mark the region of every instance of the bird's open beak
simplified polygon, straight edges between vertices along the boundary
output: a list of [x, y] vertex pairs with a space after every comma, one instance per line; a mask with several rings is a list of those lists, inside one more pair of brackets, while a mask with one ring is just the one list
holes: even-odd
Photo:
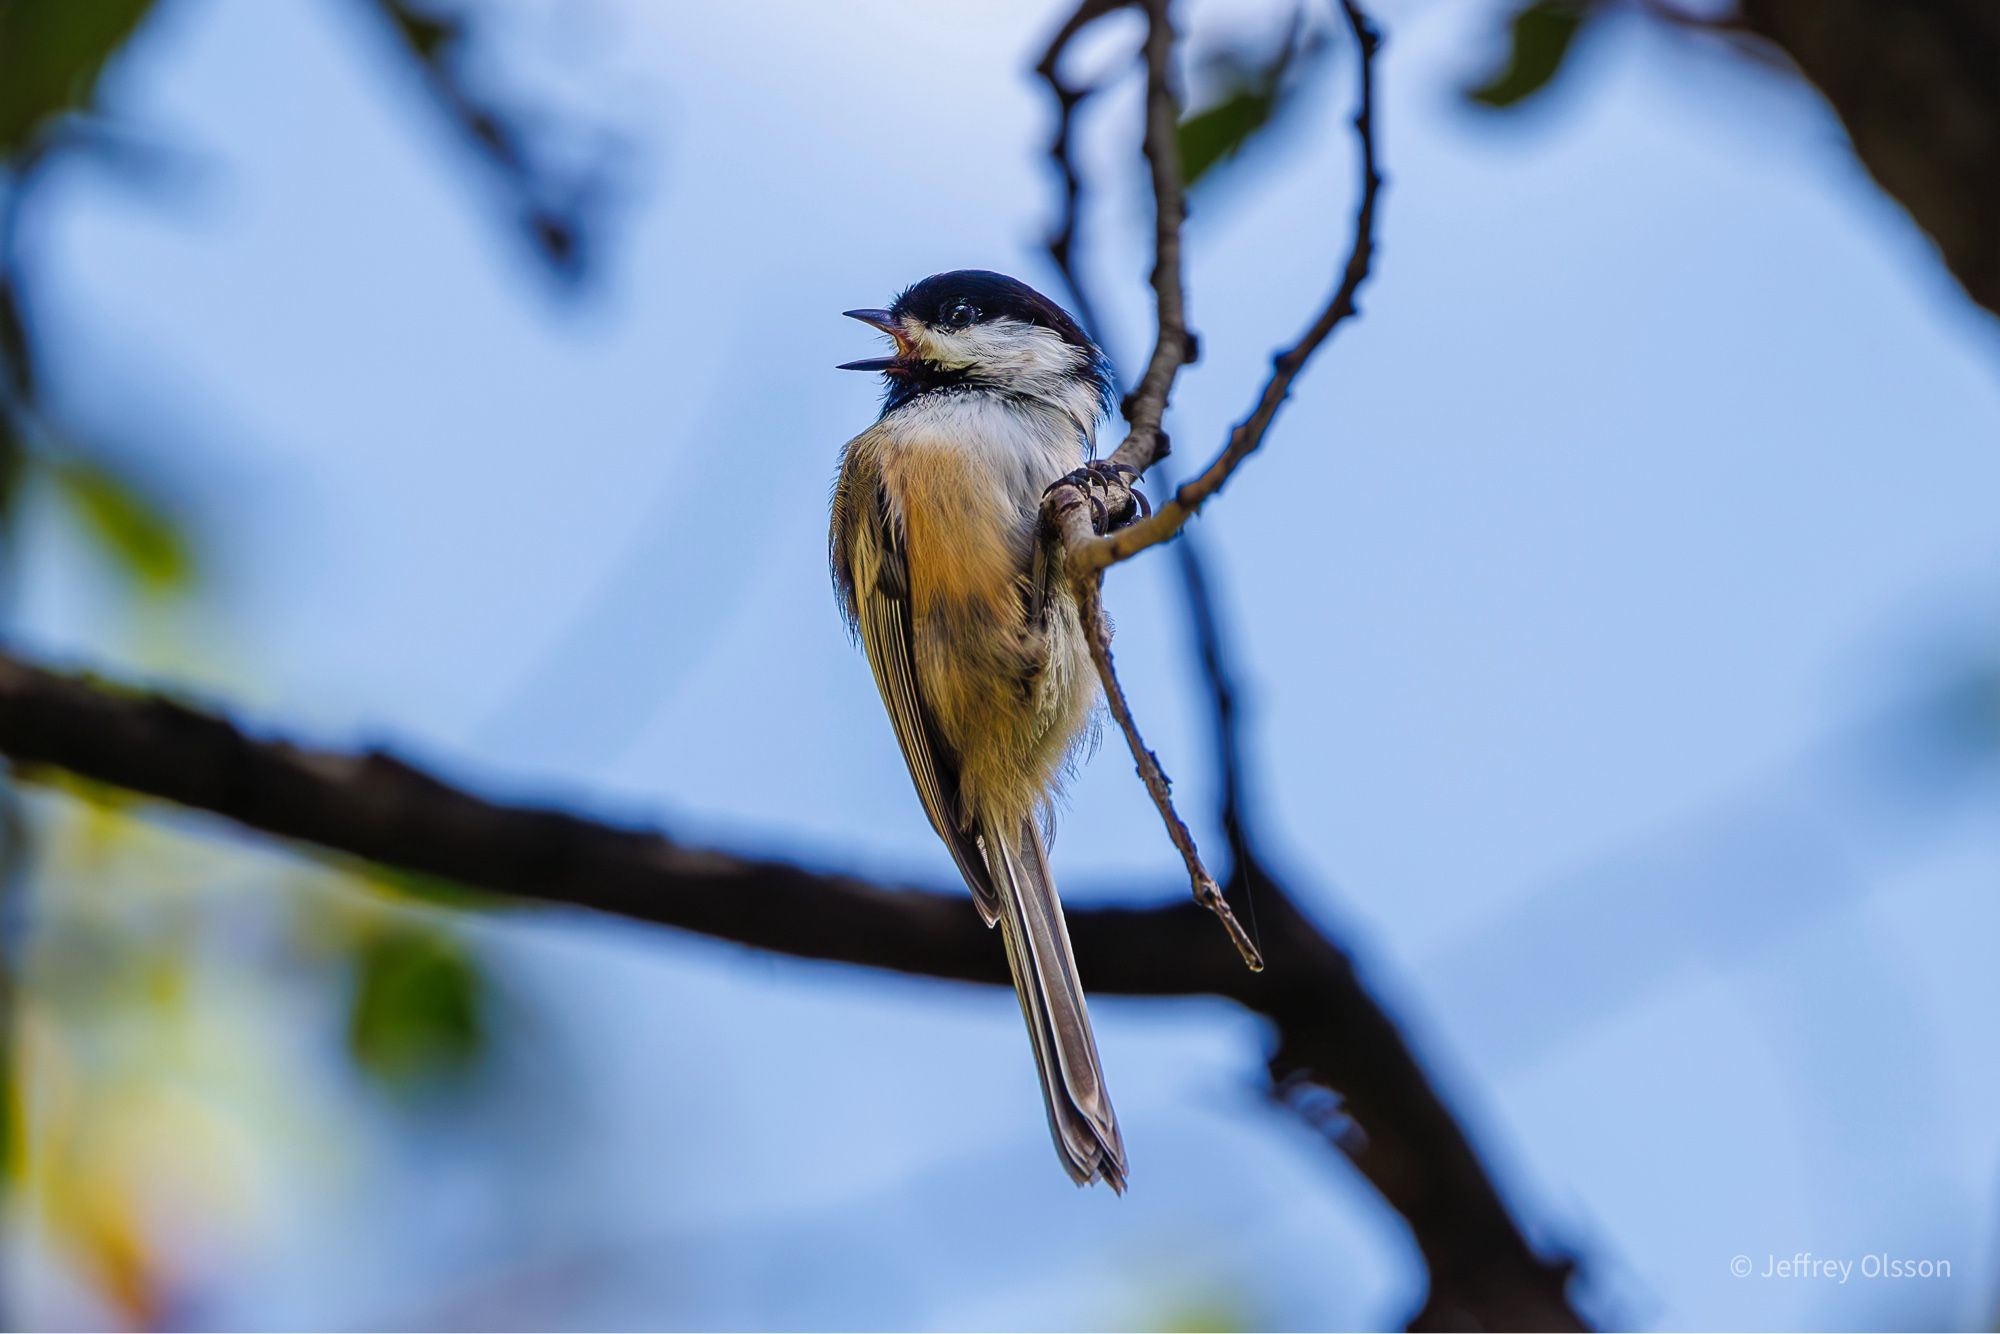
[[842, 364], [836, 369], [878, 372], [891, 371], [899, 365], [909, 346], [899, 324], [890, 311], [879, 309], [859, 309], [842, 312], [846, 317], [859, 320], [888, 334], [897, 342], [897, 356], [864, 359]]

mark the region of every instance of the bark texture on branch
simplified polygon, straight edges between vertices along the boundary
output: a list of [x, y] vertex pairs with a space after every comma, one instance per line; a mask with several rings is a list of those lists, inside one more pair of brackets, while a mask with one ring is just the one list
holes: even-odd
[[[1414, 1328], [1584, 1328], [1565, 1293], [1573, 1262], [1539, 1254], [1527, 1243], [1489, 1180], [1476, 1152], [1390, 1019], [1375, 1002], [1344, 952], [1312, 923], [1258, 848], [1249, 822], [1235, 688], [1199, 556], [1185, 535], [1179, 546], [1223, 788], [1221, 822], [1232, 852], [1232, 872], [1222, 892], [1239, 902], [1255, 902], [1269, 921], [1273, 971], [1254, 981], [1230, 969], [1210, 988], [1274, 1019], [1281, 1040], [1269, 1062], [1274, 1096], [1321, 1130], [1408, 1222], [1425, 1262], [1429, 1282], [1424, 1303], [1412, 1318]], [[1373, 57], [1380, 40], [1357, 3], [1343, 0], [1341, 8], [1357, 47], [1360, 86], [1355, 118], [1361, 177], [1350, 253], [1334, 291], [1305, 334], [1279, 357], [1251, 415], [1235, 431], [1172, 521], [1152, 542], [1177, 535], [1186, 519], [1263, 439], [1296, 374], [1338, 324], [1351, 315], [1372, 259], [1376, 200], [1381, 186], [1373, 139]], [[1177, 163], [1158, 150], [1169, 144], [1164, 47], [1148, 43], [1147, 159], [1156, 199], [1165, 191], [1174, 204], [1156, 215], [1158, 261], [1152, 273], [1158, 333], [1141, 387], [1125, 404], [1133, 428], [1112, 459], [1142, 471], [1167, 454], [1167, 439], [1159, 426], [1176, 371], [1196, 353], [1186, 320], [1179, 256], [1180, 189]], [[1061, 56], [1083, 28], [1122, 5], [1084, 0], [1055, 35], [1037, 67], [1055, 102], [1057, 121], [1050, 157], [1062, 187], [1061, 211], [1048, 246], [1075, 308], [1100, 344], [1103, 336], [1075, 256], [1085, 183], [1074, 167], [1073, 138], [1078, 106], [1095, 89], [1073, 87], [1060, 76]], [[1108, 546], [1092, 532], [1085, 495], [1073, 488], [1051, 495], [1047, 513], [1070, 554]], [[1155, 795], [1200, 896], [1207, 874], [1172, 803]], [[1147, 752], [1127, 711], [1118, 718], [1152, 791]], [[1091, 563], [1077, 583], [1094, 598], [1109, 560]], [[1121, 702], [1106, 643], [1101, 669], [1115, 710]], [[1164, 9], [1148, 5], [1149, 38], [1157, 38]], [[1135, 947], [1123, 929], [1105, 947]]]
[[1937, 244], [1948, 267], [1974, 301], [2000, 315], [2000, 4], [1993, 0], [1741, 0], [1736, 24], [1778, 46], [1825, 97], [1847, 129], [1854, 151], [1879, 184]]
[[[490, 802], [384, 753], [336, 754], [251, 736], [217, 714], [135, 690], [114, 689], [0, 653], [0, 751], [20, 769], [44, 767], [217, 815], [253, 830], [540, 905], [600, 911], [798, 957], [1009, 987], [1003, 951], [962, 894], [886, 888], [863, 878], [678, 842], [656, 831], [593, 821], [558, 809]], [[1516, 1227], [1462, 1132], [1345, 955], [1290, 901], [1274, 893], [1262, 913], [1270, 971], [1252, 975], [1216, 941], [1211, 916], [1190, 901], [1159, 908], [1075, 910], [1067, 916], [1079, 963], [1094, 992], [1142, 996], [1214, 995], [1268, 1017], [1278, 1036], [1270, 1065], [1284, 1092], [1301, 1077], [1341, 1091], [1344, 1115], [1360, 1132], [1336, 1141], [1411, 1228], [1431, 1267], [1431, 1290], [1420, 1324], [1579, 1329], [1563, 1295], [1568, 1263], [1537, 1256]], [[1232, 889], [1263, 873], [1247, 861], [1231, 877]]]
[[[1173, 537], [1262, 442], [1298, 375], [1339, 324], [1357, 313], [1356, 295], [1371, 271], [1376, 210], [1383, 179], [1376, 160], [1374, 63], [1381, 37], [1355, 0], [1341, 0], [1341, 10], [1356, 48], [1359, 93], [1353, 120], [1360, 162], [1358, 201], [1347, 262], [1327, 303], [1296, 342], [1280, 353], [1250, 415], [1235, 427], [1218, 457], [1155, 512], [1107, 535], [1095, 532], [1090, 515], [1103, 509], [1075, 484], [1053, 486], [1044, 503], [1044, 521], [1055, 534], [1092, 642], [1093, 655], [1112, 713], [1169, 836], [1184, 859], [1194, 897], [1216, 915], [1247, 966], [1255, 971], [1265, 966], [1253, 939], [1235, 918], [1226, 895], [1202, 862], [1191, 832], [1172, 802], [1168, 777], [1140, 734], [1112, 664], [1109, 623], [1102, 610], [1101, 581], [1105, 568]], [[1155, 200], [1155, 262], [1151, 277], [1156, 303], [1157, 341], [1138, 388], [1125, 404], [1129, 431], [1109, 460], [1141, 474], [1169, 452], [1163, 418], [1177, 373], [1195, 359], [1197, 340], [1188, 327], [1181, 250], [1185, 197], [1178, 155], [1178, 110], [1170, 73], [1176, 44], [1168, 0], [1147, 0], [1145, 157], [1149, 165]], [[1064, 46], [1100, 8], [1088, 2], [1058, 34], [1040, 67], [1059, 100], [1059, 126], [1053, 156], [1065, 182], [1065, 220], [1050, 245], [1072, 294], [1087, 308], [1071, 255], [1080, 189], [1069, 155], [1075, 95], [1054, 74]]]
[[[1207, 500], [1220, 491], [1243, 461], [1260, 447], [1299, 374], [1340, 324], [1358, 313], [1357, 296], [1371, 272], [1374, 250], [1375, 219], [1383, 178], [1377, 163], [1374, 126], [1374, 56], [1380, 45], [1380, 35], [1352, 0], [1343, 0], [1342, 8], [1358, 53], [1359, 96], [1353, 120], [1359, 163], [1357, 201], [1348, 258], [1327, 301], [1297, 341], [1273, 357], [1273, 367], [1249, 415], [1234, 427], [1221, 453], [1201, 472], [1180, 486], [1151, 516], [1079, 547], [1071, 555], [1083, 571], [1102, 569], [1176, 536]], [[1113, 459], [1125, 463], [1129, 438]]]
[[[1146, 16], [1144, 156], [1148, 164], [1155, 205], [1155, 260], [1151, 275], [1156, 303], [1157, 342], [1138, 388], [1124, 403], [1129, 433], [1110, 459], [1138, 474], [1168, 451], [1162, 423], [1175, 378], [1193, 356], [1195, 341], [1187, 326], [1180, 242], [1186, 207], [1178, 151], [1179, 114], [1173, 68], [1177, 42], [1169, 0], [1142, 0]], [[1203, 863], [1189, 827], [1173, 804], [1170, 782], [1156, 754], [1144, 742], [1117, 675], [1111, 648], [1111, 626], [1102, 604], [1102, 566], [1086, 559], [1089, 549], [1100, 544], [1092, 517], [1108, 511], [1086, 486], [1065, 480], [1052, 486], [1044, 499], [1043, 524], [1055, 543], [1075, 595], [1094, 664], [1111, 713], [1172, 844], [1183, 858], [1194, 900], [1214, 914], [1246, 967], [1259, 972], [1265, 963], [1253, 939], [1236, 918], [1224, 892]], [[1067, 209], [1063, 228], [1050, 245], [1075, 295], [1071, 250], [1081, 185], [1069, 156], [1075, 97], [1060, 80], [1057, 67], [1066, 44], [1086, 25], [1112, 9], [1100, 0], [1086, 0], [1053, 41], [1040, 66], [1059, 100], [1059, 124], [1053, 156], [1065, 179]], [[1116, 476], [1098, 479], [1094, 489], [1129, 490]], [[1110, 498], [1109, 512], [1129, 507], [1129, 495]]]

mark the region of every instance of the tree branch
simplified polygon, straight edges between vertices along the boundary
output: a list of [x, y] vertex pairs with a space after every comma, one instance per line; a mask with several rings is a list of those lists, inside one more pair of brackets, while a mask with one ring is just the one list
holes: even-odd
[[[1409, 1221], [1430, 1273], [1429, 1290], [1412, 1328], [1583, 1329], [1585, 1323], [1564, 1296], [1573, 1260], [1539, 1255], [1516, 1229], [1475, 1150], [1388, 1014], [1382, 1010], [1340, 946], [1312, 925], [1299, 904], [1319, 895], [1299, 892], [1297, 875], [1275, 873], [1254, 829], [1239, 714], [1240, 694], [1229, 665], [1226, 640], [1192, 534], [1175, 545], [1182, 567], [1198, 663], [1211, 705], [1211, 739], [1222, 782], [1221, 821], [1233, 858], [1227, 892], [1253, 908], [1260, 902], [1276, 975], [1302, 967], [1342, 978], [1351, 1020], [1339, 1035], [1285, 1027], [1268, 1064], [1274, 1099], [1316, 1128], [1360, 1169]], [[1427, 1183], [1394, 1180], [1417, 1153], [1437, 1176]]]
[[[597, 822], [549, 807], [496, 803], [468, 793], [383, 752], [343, 755], [250, 736], [224, 718], [161, 697], [62, 675], [0, 651], [0, 751], [20, 770], [48, 768], [221, 816], [249, 829], [543, 906], [603, 912], [798, 957], [997, 986], [1010, 986], [1004, 955], [959, 893], [886, 888], [858, 877], [678, 842], [656, 831]], [[1427, 1312], [1439, 1319], [1472, 1319], [1487, 1327], [1581, 1327], [1561, 1298], [1567, 1264], [1538, 1257], [1516, 1229], [1473, 1150], [1345, 955], [1290, 901], [1276, 894], [1267, 925], [1273, 972], [1255, 976], [1212, 948], [1207, 915], [1191, 902], [1157, 908], [1072, 910], [1067, 925], [1093, 992], [1139, 996], [1214, 995], [1266, 1016], [1277, 1030], [1274, 1079], [1309, 1078], [1339, 1089], [1362, 1136], [1340, 1146], [1414, 1231], [1433, 1273]]]
[[[351, 756], [252, 737], [222, 717], [161, 697], [64, 676], [0, 652], [0, 750], [20, 769], [52, 767], [101, 783], [218, 815], [255, 831], [547, 906], [585, 909], [668, 926], [795, 956], [991, 984], [1008, 983], [1004, 958], [958, 894], [890, 890], [855, 877], [813, 871], [786, 862], [688, 846], [655, 831], [587, 820], [554, 808], [485, 801], [380, 750]], [[1126, 975], [1126, 989], [1157, 991], [1142, 975]], [[1119, 989], [1114, 962], [1100, 988]]]
[[[1377, 166], [1373, 127], [1373, 57], [1380, 44], [1379, 35], [1353, 0], [1342, 0], [1342, 9], [1357, 46], [1360, 87], [1353, 123], [1359, 147], [1360, 185], [1351, 250], [1340, 279], [1328, 301], [1299, 340], [1275, 356], [1272, 370], [1250, 414], [1234, 428], [1223, 450], [1200, 474], [1181, 485], [1153, 514], [1111, 534], [1080, 542], [1068, 553], [1076, 576], [1099, 571], [1173, 537], [1210, 497], [1220, 491], [1238, 466], [1262, 443], [1300, 372], [1340, 323], [1357, 313], [1356, 298], [1371, 269], [1377, 201], [1383, 180]], [[1133, 462], [1124, 456], [1133, 440], [1128, 436], [1113, 461]]]
[[1047, 239], [1046, 250], [1068, 288], [1071, 308], [1089, 335], [1102, 346], [1103, 337], [1092, 301], [1076, 275], [1076, 253], [1081, 216], [1082, 179], [1074, 162], [1075, 118], [1084, 100], [1096, 91], [1095, 87], [1070, 85], [1061, 75], [1061, 61], [1071, 43], [1091, 23], [1126, 6], [1132, 0], [1083, 0], [1053, 35], [1034, 70], [1049, 89], [1057, 108], [1057, 122], [1048, 153], [1062, 187], [1063, 201], [1058, 223]]
[[[1232, 912], [1226, 897], [1202, 863], [1191, 833], [1171, 801], [1171, 785], [1155, 754], [1144, 744], [1114, 670], [1109, 623], [1102, 611], [1101, 578], [1106, 567], [1174, 536], [1263, 439], [1297, 376], [1338, 324], [1356, 312], [1356, 296], [1371, 267], [1376, 206], [1382, 179], [1377, 168], [1373, 136], [1374, 58], [1380, 38], [1354, 0], [1341, 1], [1356, 46], [1359, 75], [1358, 107], [1353, 121], [1359, 145], [1360, 193], [1348, 262], [1329, 302], [1299, 340], [1279, 355], [1252, 414], [1236, 427], [1219, 457], [1154, 513], [1101, 537], [1091, 518], [1104, 510], [1078, 483], [1057, 484], [1045, 501], [1044, 516], [1059, 544], [1111, 710], [1172, 842], [1183, 858], [1195, 900], [1214, 912], [1249, 969], [1264, 966], [1256, 946]], [[1152, 357], [1126, 409], [1130, 430], [1109, 461], [1141, 473], [1168, 452], [1168, 441], [1161, 425], [1177, 372], [1195, 356], [1196, 340], [1187, 327], [1180, 236], [1186, 212], [1177, 149], [1178, 112], [1170, 81], [1174, 42], [1168, 0], [1148, 0], [1145, 154], [1151, 168], [1156, 216], [1154, 284], [1158, 333]], [[1065, 229], [1072, 235], [1078, 195], [1068, 191]], [[1057, 151], [1067, 154], [1067, 114], [1059, 126]], [[1046, 63], [1052, 66], [1066, 39], [1060, 31]], [[1058, 258], [1073, 292], [1078, 290], [1073, 268]]]
[[1171, 784], [1153, 751], [1144, 743], [1114, 668], [1108, 617], [1103, 610], [1101, 580], [1095, 576], [1078, 582], [1080, 619], [1090, 639], [1092, 657], [1104, 686], [1110, 711], [1127, 740], [1141, 778], [1166, 827], [1170, 840], [1182, 857], [1195, 901], [1218, 919], [1246, 967], [1255, 973], [1266, 966], [1258, 946], [1235, 916], [1222, 889], [1201, 861], [1192, 833], [1171, 801]]
[[1110, 459], [1142, 473], [1170, 451], [1161, 425], [1178, 371], [1195, 359], [1197, 342], [1187, 323], [1181, 243], [1186, 211], [1178, 148], [1179, 107], [1173, 87], [1172, 65], [1176, 38], [1171, 21], [1170, 0], [1146, 0], [1148, 23], [1145, 52], [1146, 72], [1144, 154], [1149, 166], [1155, 206], [1155, 243], [1151, 283], [1155, 293], [1157, 334], [1154, 349], [1138, 385], [1125, 407], [1129, 433]]
[[[1482, 1163], [1390, 1019], [1377, 1005], [1344, 953], [1315, 927], [1271, 871], [1252, 830], [1234, 685], [1216, 612], [1196, 546], [1185, 536], [1178, 546], [1197, 654], [1211, 704], [1216, 765], [1222, 776], [1221, 822], [1233, 856], [1227, 894], [1254, 907], [1260, 897], [1273, 908], [1270, 939], [1279, 967], [1263, 981], [1227, 969], [1217, 991], [1265, 1014], [1282, 1008], [1293, 1019], [1279, 1022], [1281, 1041], [1270, 1062], [1273, 1098], [1320, 1129], [1409, 1221], [1429, 1272], [1429, 1292], [1413, 1323], [1420, 1328], [1456, 1327], [1581, 1329], [1585, 1324], [1564, 1297], [1571, 1262], [1541, 1257], [1525, 1242], [1487, 1177]], [[1048, 247], [1075, 309], [1100, 344], [1103, 335], [1077, 264], [1075, 246], [1083, 189], [1070, 157], [1075, 108], [1085, 94], [1063, 83], [1057, 71], [1062, 51], [1088, 21], [1120, 6], [1085, 2], [1055, 36], [1038, 67], [1058, 106], [1058, 127], [1050, 155], [1063, 186], [1061, 213]], [[1357, 119], [1363, 145], [1363, 209], [1357, 221], [1356, 249], [1372, 243], [1373, 193], [1380, 185], [1372, 160], [1372, 125]], [[1349, 309], [1366, 269], [1366, 251], [1349, 257], [1347, 276], [1329, 309], [1335, 312], [1314, 346]], [[1137, 736], [1108, 662], [1099, 662], [1114, 710], [1131, 741]], [[1299, 988], [1298, 999], [1274, 1003], [1269, 987]], [[1095, 914], [1071, 914], [1072, 931], [1093, 927]], [[1098, 985], [1094, 947], [1079, 943]], [[1091, 577], [1078, 585], [1101, 598], [1101, 579]], [[1344, 1015], [1329, 1033], [1322, 1020], [1335, 1012]], [[1185, 830], [1169, 804], [1170, 831]], [[1356, 31], [1368, 79], [1366, 38]], [[1212, 950], [1193, 956], [1213, 966]], [[1363, 115], [1371, 108], [1364, 82]]]
[[1883, 189], [1898, 200], [1937, 245], [1948, 267], [1973, 301], [2000, 315], [2000, 7], [1987, 0], [1740, 0], [1733, 27], [1753, 32], [1781, 50], [1820, 91], [1844, 124], [1857, 156]]
[[[1138, 764], [1138, 771], [1185, 866], [1196, 901], [1217, 916], [1246, 965], [1256, 972], [1264, 965], [1252, 934], [1245, 931], [1230, 909], [1222, 889], [1202, 863], [1192, 833], [1171, 800], [1171, 784], [1153, 751], [1144, 743], [1115, 670], [1108, 617], [1102, 607], [1101, 580], [1079, 582], [1080, 619], [1090, 633], [1093, 661], [1106, 690], [1107, 704]], [[1078, 271], [1075, 246], [1082, 207], [1083, 182], [1073, 165], [1074, 109], [1089, 90], [1074, 89], [1060, 78], [1059, 61], [1069, 42], [1090, 22], [1122, 6], [1114, 0], [1085, 0], [1059, 30], [1036, 68], [1058, 105], [1058, 126], [1049, 154], [1063, 185], [1061, 213], [1047, 247], [1076, 311], [1093, 339], [1104, 345], [1087, 288]], [[1157, 47], [1148, 45], [1149, 92], [1165, 83], [1155, 62]], [[1166, 178], [1154, 175], [1155, 189], [1179, 195], [1177, 163]], [[1156, 263], [1153, 281], [1180, 284], [1177, 262], [1171, 279]], [[1163, 123], [1152, 119], [1149, 100], [1149, 146], [1164, 131]], [[1068, 505], [1084, 504], [1081, 496], [1056, 502]], [[1178, 256], [1178, 229], [1170, 245]], [[1162, 312], [1168, 308], [1164, 296], [1159, 298]], [[1155, 345], [1157, 359], [1164, 343]]]
[[[1169, 0], [1147, 0], [1145, 156], [1150, 165], [1155, 202], [1155, 260], [1151, 277], [1156, 296], [1158, 336], [1138, 389], [1125, 402], [1130, 432], [1110, 461], [1140, 470], [1168, 450], [1161, 424], [1174, 380], [1193, 355], [1194, 341], [1186, 326], [1180, 238], [1185, 209], [1178, 157], [1178, 109], [1171, 82], [1175, 40]], [[1265, 966], [1257, 947], [1235, 917], [1222, 890], [1201, 861], [1192, 833], [1172, 803], [1170, 780], [1138, 730], [1111, 657], [1111, 626], [1102, 606], [1101, 570], [1084, 570], [1073, 557], [1084, 544], [1096, 541], [1093, 514], [1106, 512], [1083, 485], [1066, 481], [1051, 486], [1042, 510], [1047, 530], [1059, 549], [1078, 607], [1080, 620], [1111, 711], [1172, 843], [1183, 858], [1194, 899], [1217, 917], [1246, 966], [1254, 972]], [[1057, 36], [1044, 61], [1060, 102], [1064, 90], [1052, 72], [1064, 46], [1099, 7], [1096, 0], [1087, 0]], [[1069, 186], [1075, 175], [1067, 160], [1069, 128], [1066, 103], [1055, 150]], [[1067, 192], [1066, 229], [1072, 237], [1080, 182]], [[1067, 253], [1057, 259], [1074, 292], [1078, 291]]]

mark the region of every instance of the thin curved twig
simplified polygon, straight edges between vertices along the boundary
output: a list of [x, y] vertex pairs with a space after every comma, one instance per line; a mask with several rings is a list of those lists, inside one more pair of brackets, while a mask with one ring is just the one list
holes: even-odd
[[[1153, 352], [1137, 388], [1124, 404], [1130, 431], [1111, 461], [1144, 470], [1130, 460], [1144, 454], [1145, 466], [1166, 453], [1168, 445], [1161, 425], [1173, 383], [1194, 352], [1195, 340], [1187, 328], [1181, 244], [1185, 205], [1178, 155], [1179, 112], [1171, 78], [1176, 39], [1168, 0], [1144, 0], [1147, 17], [1144, 152], [1149, 165], [1155, 201], [1155, 259], [1150, 279], [1156, 295], [1158, 333]], [[1106, 510], [1078, 483], [1053, 486], [1043, 505], [1048, 528], [1060, 548], [1090, 649], [1111, 712], [1124, 737], [1138, 773], [1173, 845], [1182, 856], [1195, 900], [1216, 916], [1248, 969], [1261, 972], [1265, 962], [1250, 935], [1236, 919], [1221, 888], [1203, 864], [1190, 829], [1173, 804], [1170, 779], [1140, 733], [1112, 661], [1110, 625], [1102, 606], [1101, 571], [1078, 566], [1073, 553], [1096, 538], [1093, 516]], [[1070, 196], [1072, 226], [1076, 195]], [[1075, 291], [1073, 271], [1065, 270]]]
[[[1173, 537], [1210, 497], [1220, 491], [1243, 460], [1259, 448], [1299, 374], [1340, 323], [1357, 313], [1356, 296], [1371, 271], [1377, 203], [1383, 178], [1377, 167], [1373, 122], [1373, 59], [1381, 37], [1353, 0], [1342, 0], [1342, 9], [1357, 45], [1360, 76], [1359, 104], [1353, 122], [1360, 150], [1360, 194], [1355, 216], [1353, 244], [1339, 282], [1323, 308], [1299, 339], [1274, 358], [1273, 368], [1250, 414], [1233, 429], [1224, 448], [1204, 470], [1180, 486], [1153, 514], [1111, 534], [1076, 543], [1068, 553], [1074, 577], [1100, 571]], [[1128, 436], [1112, 459], [1136, 466], [1149, 446]]]
[[[1107, 535], [1098, 535], [1091, 516], [1103, 509], [1077, 484], [1055, 487], [1045, 502], [1045, 516], [1062, 549], [1065, 571], [1073, 587], [1106, 696], [1145, 787], [1187, 869], [1193, 896], [1215, 914], [1250, 970], [1262, 969], [1262, 957], [1199, 856], [1192, 834], [1172, 803], [1170, 781], [1136, 726], [1112, 664], [1109, 625], [1102, 612], [1101, 578], [1107, 567], [1172, 537], [1263, 440], [1299, 373], [1339, 324], [1357, 312], [1356, 297], [1373, 264], [1375, 216], [1382, 178], [1377, 165], [1374, 138], [1374, 60], [1381, 38], [1355, 0], [1341, 2], [1356, 47], [1359, 76], [1358, 106], [1353, 121], [1359, 145], [1361, 184], [1352, 245], [1341, 279], [1322, 311], [1298, 340], [1280, 354], [1251, 414], [1234, 429], [1220, 456], [1151, 514]], [[1152, 273], [1158, 333], [1146, 371], [1126, 403], [1129, 431], [1109, 460], [1142, 474], [1171, 448], [1161, 425], [1175, 378], [1195, 358], [1197, 341], [1188, 327], [1180, 245], [1186, 202], [1177, 154], [1178, 112], [1170, 77], [1175, 42], [1167, 0], [1148, 0], [1145, 149], [1155, 194], [1155, 261]], [[1075, 291], [1074, 270], [1064, 269]]]
[[1094, 341], [1103, 346], [1102, 332], [1092, 300], [1077, 276], [1076, 257], [1081, 223], [1083, 182], [1074, 159], [1075, 120], [1083, 102], [1098, 90], [1094, 85], [1073, 86], [1062, 77], [1061, 62], [1068, 49], [1081, 32], [1097, 20], [1126, 7], [1133, 0], [1083, 0], [1053, 35], [1034, 70], [1047, 86], [1056, 105], [1057, 120], [1048, 155], [1057, 172], [1062, 192], [1062, 205], [1056, 225], [1046, 240], [1046, 250], [1067, 287], [1070, 309]]

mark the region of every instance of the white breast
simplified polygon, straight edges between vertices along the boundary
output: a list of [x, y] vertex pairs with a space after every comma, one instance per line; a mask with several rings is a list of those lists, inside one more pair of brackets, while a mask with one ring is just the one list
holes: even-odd
[[989, 479], [995, 498], [1004, 498], [1018, 514], [1038, 511], [1045, 488], [1083, 463], [1091, 443], [1091, 416], [1079, 417], [1055, 405], [982, 391], [941, 391], [920, 396], [885, 417], [878, 425], [886, 454], [943, 451], [958, 456], [956, 463], [966, 472]]

